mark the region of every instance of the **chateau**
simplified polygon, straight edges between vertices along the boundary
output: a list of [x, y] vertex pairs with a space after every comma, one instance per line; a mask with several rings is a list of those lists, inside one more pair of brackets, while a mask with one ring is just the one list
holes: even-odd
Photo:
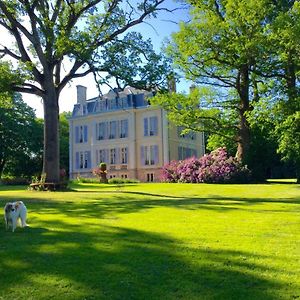
[[134, 178], [144, 182], [160, 181], [160, 172], [163, 165], [173, 160], [178, 160], [193, 156], [201, 157], [204, 153], [204, 133], [190, 133], [186, 135], [181, 135], [181, 128], [172, 125], [167, 119], [166, 113], [162, 108], [149, 104], [153, 93], [128, 87], [124, 91], [120, 92], [113, 90], [101, 97], [86, 99], [86, 87], [77, 85], [77, 102], [74, 106], [72, 116], [69, 121], [70, 129], [70, 178], [83, 177], [93, 177], [92, 170], [102, 162], [107, 163], [107, 177]]

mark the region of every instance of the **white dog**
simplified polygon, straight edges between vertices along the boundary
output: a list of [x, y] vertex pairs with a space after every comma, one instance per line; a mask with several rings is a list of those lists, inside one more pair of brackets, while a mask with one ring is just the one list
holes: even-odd
[[16, 229], [18, 222], [19, 219], [21, 219], [21, 223], [22, 227], [26, 227], [27, 226], [26, 221], [27, 211], [26, 207], [22, 201], [19, 201], [11, 203], [7, 203], [4, 208], [5, 214], [5, 219], [6, 229], [10, 228], [9, 227], [10, 223], [12, 227], [12, 233]]

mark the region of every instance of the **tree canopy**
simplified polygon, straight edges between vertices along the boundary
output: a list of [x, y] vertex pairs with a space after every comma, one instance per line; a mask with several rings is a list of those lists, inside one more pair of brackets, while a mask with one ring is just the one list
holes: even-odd
[[[119, 84], [125, 83], [130, 79], [131, 83], [142, 81], [145, 86], [151, 88], [162, 81], [163, 75], [164, 63], [160, 64], [158, 59], [148, 42], [142, 42], [140, 35], [131, 32], [133, 27], [151, 17], [155, 17], [158, 11], [164, 9], [162, 5], [165, 0], [143, 0], [139, 1], [119, 0], [66, 0], [44, 1], [27, 0], [23, 1], [15, 0], [0, 1], [0, 27], [10, 33], [14, 41], [13, 47], [7, 45], [0, 47], [0, 53], [14, 61], [19, 69], [26, 75], [26, 80], [21, 83], [16, 82], [11, 85], [12, 90], [39, 95], [43, 100], [45, 121], [43, 171], [47, 175], [47, 180], [55, 182], [59, 181], [59, 154], [58, 117], [59, 111], [58, 102], [59, 96], [62, 90], [70, 80], [92, 73], [99, 79], [115, 76]], [[156, 65], [147, 64], [147, 59], [156, 59]], [[116, 58], [121, 65], [116, 67]], [[155, 71], [154, 65], [160, 71]]]
[[[298, 1], [275, 1], [263, 0], [244, 1], [222, 0], [218, 1], [202, 0], [200, 1], [185, 1], [191, 5], [190, 11], [191, 21], [186, 23], [181, 23], [180, 30], [174, 34], [166, 49], [169, 56], [174, 61], [174, 66], [180, 70], [186, 78], [196, 83], [198, 90], [197, 94], [171, 96], [163, 94], [157, 97], [157, 102], [169, 110], [169, 115], [177, 124], [181, 124], [192, 130], [201, 130], [221, 136], [224, 141], [230, 139], [237, 143], [237, 149], [236, 156], [245, 163], [249, 163], [251, 142], [256, 118], [261, 114], [270, 113], [274, 108], [277, 113], [272, 126], [278, 128], [277, 133], [278, 151], [282, 153], [293, 153], [285, 146], [294, 144], [295, 140], [291, 138], [291, 131], [295, 137], [297, 128], [295, 124], [297, 117], [296, 113], [299, 109], [299, 53], [299, 21], [300, 13]], [[263, 106], [259, 102], [269, 102], [271, 110], [263, 111]], [[189, 114], [184, 113], [189, 110]]]

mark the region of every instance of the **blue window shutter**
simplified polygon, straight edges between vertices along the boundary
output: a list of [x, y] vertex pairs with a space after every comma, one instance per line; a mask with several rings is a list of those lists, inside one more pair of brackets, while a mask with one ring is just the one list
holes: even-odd
[[180, 145], [178, 148], [178, 159], [181, 160], [183, 159], [182, 151], [182, 147]]
[[91, 151], [87, 151], [87, 168], [90, 169], [91, 167]]
[[153, 127], [154, 133], [154, 135], [157, 136], [158, 134], [158, 118], [156, 115], [153, 119], [153, 123], [154, 129]]
[[117, 122], [116, 120], [116, 138], [119, 138], [121, 133], [120, 123], [121, 124], [120, 120], [119, 119]]
[[116, 164], [119, 164], [121, 161], [120, 157], [121, 151], [120, 153], [120, 148], [116, 148]]
[[79, 169], [79, 152], [76, 152], [76, 162], [75, 163], [76, 169]]
[[75, 143], [79, 143], [79, 128], [77, 125], [75, 128]]
[[84, 142], [86, 143], [88, 140], [88, 126], [85, 125], [84, 128]]
[[144, 118], [144, 136], [148, 136], [148, 118]]
[[107, 163], [109, 163], [109, 149], [105, 149], [104, 151], [105, 161]]
[[105, 140], [108, 139], [109, 135], [109, 122], [104, 122], [104, 133], [105, 131], [104, 138]]
[[155, 164], [158, 164], [159, 162], [159, 158], [158, 145], [155, 145], [154, 148], [154, 160]]
[[128, 137], [128, 119], [126, 119], [124, 123], [125, 131], [125, 137]]
[[125, 162], [127, 165], [128, 161], [128, 147], [126, 147], [125, 149], [126, 157]]
[[141, 165], [144, 166], [145, 164], [145, 147], [143, 146], [141, 146]]

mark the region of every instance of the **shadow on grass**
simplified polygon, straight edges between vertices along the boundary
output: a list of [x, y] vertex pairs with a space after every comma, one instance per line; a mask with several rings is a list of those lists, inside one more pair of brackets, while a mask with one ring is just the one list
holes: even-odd
[[201, 246], [197, 249], [193, 248], [186, 248], [177, 241], [167, 236], [124, 228], [105, 226], [99, 226], [95, 228], [85, 228], [84, 226], [67, 224], [58, 220], [44, 222], [39, 219], [37, 223], [39, 227], [20, 229], [14, 234], [0, 229], [0, 270], [3, 275], [0, 284], [0, 294], [4, 299], [21, 298], [25, 299], [29, 296], [33, 299], [108, 299], [267, 299], [276, 299], [278, 290], [282, 288], [281, 283], [260, 276], [267, 269], [262, 265], [252, 263], [253, 258], [262, 261], [268, 258], [245, 252], [206, 249]]
[[[235, 210], [250, 210], [263, 213], [267, 211], [282, 212], [292, 211], [299, 212], [298, 206], [292, 206], [290, 211], [287, 207], [283, 211], [280, 207], [272, 209], [264, 209], [263, 207], [254, 209], [252, 206], [268, 203], [280, 204], [300, 204], [300, 197], [289, 198], [285, 199], [263, 198], [251, 198], [225, 197], [218, 195], [210, 195], [207, 197], [197, 197], [189, 198], [175, 197], [149, 193], [123, 191], [125, 192], [110, 192], [114, 194], [108, 198], [97, 193], [88, 199], [82, 198], [84, 200], [77, 201], [67, 197], [66, 200], [56, 200], [36, 198], [30, 198], [23, 200], [30, 211], [42, 214], [55, 214], [58, 212], [63, 215], [75, 217], [92, 217], [103, 218], [117, 213], [134, 213], [159, 207], [165, 207], [189, 210], [198, 210], [202, 209], [223, 212]], [[6, 201], [14, 201], [21, 200], [15, 195], [10, 195], [0, 199], [0, 206], [4, 207]]]

